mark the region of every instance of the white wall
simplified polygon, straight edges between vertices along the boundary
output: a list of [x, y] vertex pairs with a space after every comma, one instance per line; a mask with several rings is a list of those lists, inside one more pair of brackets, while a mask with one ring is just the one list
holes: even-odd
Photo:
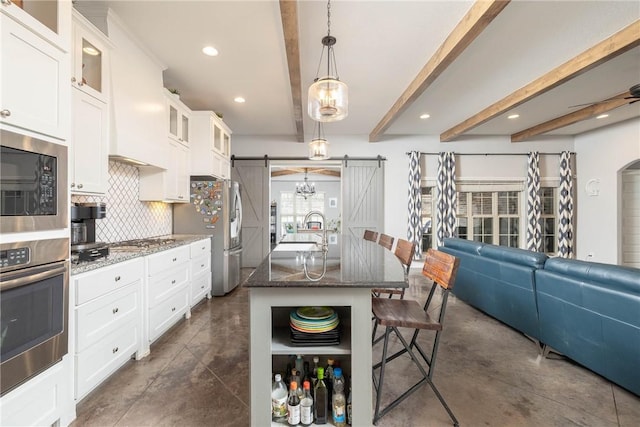
[[[577, 201], [575, 205], [577, 210], [576, 237], [577, 259], [588, 259], [598, 262], [618, 264], [620, 259], [619, 253], [620, 231], [619, 219], [620, 203], [620, 171], [640, 158], [640, 119], [635, 119], [580, 135], [575, 137], [575, 148], [577, 160], [577, 187], [575, 192]], [[585, 187], [590, 180], [595, 180], [590, 183], [590, 189], [598, 190], [598, 195], [588, 195]]]
[[[407, 201], [408, 158], [406, 152], [414, 150], [426, 152], [453, 151], [457, 153], [526, 153], [530, 151], [557, 152], [574, 149], [572, 137], [551, 138], [532, 143], [511, 143], [508, 136], [492, 137], [478, 137], [450, 143], [440, 143], [437, 136], [404, 136], [390, 137], [381, 142], [369, 143], [367, 135], [327, 135], [330, 145], [329, 154], [334, 158], [346, 155], [353, 157], [374, 157], [378, 155], [386, 157], [384, 194], [385, 206], [384, 218], [385, 218], [384, 232], [393, 236], [406, 238], [407, 215], [406, 211]], [[475, 156], [461, 156], [459, 171], [467, 176], [480, 179], [521, 177], [523, 180], [526, 175], [526, 156], [499, 156], [495, 157]], [[307, 157], [307, 144], [292, 142], [290, 137], [233, 135], [232, 154], [239, 156], [260, 156]], [[541, 174], [547, 174], [557, 177], [557, 160], [546, 160], [546, 156], [541, 156]], [[426, 175], [435, 175], [435, 165], [428, 160]]]

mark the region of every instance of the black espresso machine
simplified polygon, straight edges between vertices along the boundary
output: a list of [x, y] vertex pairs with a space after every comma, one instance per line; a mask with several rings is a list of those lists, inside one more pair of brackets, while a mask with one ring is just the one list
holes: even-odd
[[96, 228], [96, 219], [101, 219], [106, 217], [106, 205], [103, 203], [75, 203], [71, 205], [71, 255], [72, 261], [78, 262], [83, 261], [92, 261], [109, 255], [109, 249], [107, 243], [97, 242], [95, 234]]

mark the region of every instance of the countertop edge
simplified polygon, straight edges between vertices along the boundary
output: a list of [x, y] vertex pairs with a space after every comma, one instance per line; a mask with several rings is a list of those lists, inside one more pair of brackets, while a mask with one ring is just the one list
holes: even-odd
[[94, 261], [84, 261], [77, 264], [70, 264], [70, 276], [74, 276], [127, 261], [133, 259], [148, 256], [160, 252], [191, 244], [191, 243], [212, 237], [209, 235], [200, 235], [170, 234], [172, 235], [154, 236], [153, 238], [163, 239], [168, 238], [176, 239], [175, 242], [164, 245], [133, 252], [112, 252], [106, 257], [102, 259]]

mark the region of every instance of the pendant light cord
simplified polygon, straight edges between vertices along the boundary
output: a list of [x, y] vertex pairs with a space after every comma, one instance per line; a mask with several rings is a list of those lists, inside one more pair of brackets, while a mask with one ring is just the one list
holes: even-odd
[[[323, 46], [319, 63], [317, 69], [316, 76], [314, 82], [319, 81], [319, 74], [323, 59], [325, 50], [325, 46], [327, 49], [327, 76], [332, 76], [339, 80], [339, 77], [337, 73], [337, 68], [335, 65], [335, 55], [333, 49], [333, 44], [327, 44], [323, 43]], [[331, 37], [330, 31], [331, 21], [331, 5], [330, 0], [328, 0], [327, 7], [327, 34], [326, 38]], [[331, 66], [333, 59], [333, 71]]]
[[328, 0], [327, 7], [327, 35], [330, 36], [330, 27], [331, 23], [330, 19], [331, 15], [331, 7], [330, 0]]

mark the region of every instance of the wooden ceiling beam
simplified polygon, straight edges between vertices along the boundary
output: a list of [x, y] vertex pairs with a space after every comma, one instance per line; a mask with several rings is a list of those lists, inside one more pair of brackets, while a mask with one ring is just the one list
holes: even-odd
[[640, 20], [637, 20], [617, 33], [588, 49], [577, 56], [552, 70], [530, 83], [441, 134], [440, 141], [445, 142], [451, 141], [468, 131], [526, 102], [607, 61], [635, 47], [640, 45]]
[[[322, 168], [306, 168], [308, 173], [310, 173], [334, 177], [340, 177], [342, 173], [338, 170]], [[301, 174], [305, 172], [305, 168], [286, 168], [288, 169], [277, 170], [271, 171], [271, 177], [275, 177], [291, 175], [296, 174]]]
[[304, 134], [302, 108], [301, 71], [300, 63], [299, 40], [297, 0], [280, 0], [280, 11], [283, 29], [286, 52], [293, 107], [297, 141], [304, 142]]
[[625, 96], [629, 96], [631, 94], [627, 91], [616, 96], [565, 115], [534, 126], [511, 135], [511, 142], [520, 142], [528, 140], [536, 136], [564, 127], [571, 125], [580, 121], [586, 120], [614, 109], [631, 102], [628, 99], [624, 99]]
[[412, 104], [477, 37], [508, 4], [511, 0], [477, 0], [470, 9], [429, 60], [369, 135], [369, 142], [377, 142], [381, 136], [402, 113]]

